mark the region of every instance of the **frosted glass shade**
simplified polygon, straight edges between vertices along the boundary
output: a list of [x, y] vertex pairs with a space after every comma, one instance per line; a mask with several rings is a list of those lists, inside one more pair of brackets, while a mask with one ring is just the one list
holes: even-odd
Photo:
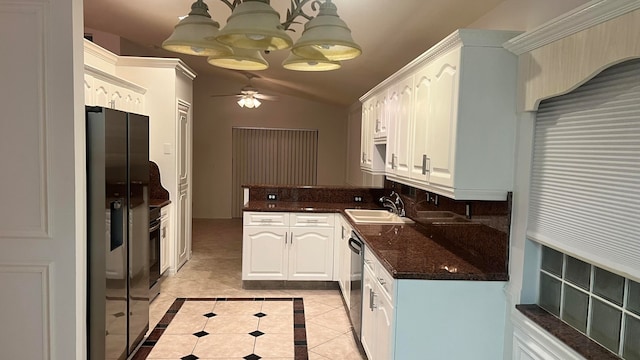
[[331, 61], [321, 56], [313, 58], [306, 58], [300, 57], [292, 53], [291, 53], [283, 63], [283, 67], [290, 70], [299, 71], [327, 71], [336, 70], [341, 68], [341, 63], [337, 61]]
[[207, 59], [207, 62], [212, 65], [219, 67], [236, 70], [265, 70], [270, 66], [261, 54], [259, 50], [239, 49], [234, 47], [232, 55], [212, 56]]
[[247, 0], [236, 7], [227, 21], [226, 25], [220, 32], [216, 39], [222, 43], [235, 48], [240, 48], [262, 50], [278, 50], [290, 48], [293, 43], [292, 39], [283, 29], [280, 23], [280, 15], [269, 5], [261, 1]]
[[215, 39], [219, 32], [219, 24], [211, 19], [209, 14], [207, 5], [200, 1], [193, 3], [191, 13], [175, 25], [173, 33], [162, 44], [162, 48], [170, 51], [192, 55], [207, 56], [223, 56], [231, 54], [231, 48], [218, 42]]
[[258, 108], [261, 104], [261, 102], [257, 99], [252, 96], [246, 95], [248, 96], [244, 96], [237, 102], [240, 107], [254, 108]]
[[328, 1], [320, 5], [318, 16], [312, 19], [305, 24], [305, 29], [301, 37], [293, 46], [291, 51], [298, 56], [306, 58], [313, 58], [314, 54], [319, 51], [323, 56], [332, 61], [350, 60], [358, 56], [362, 53], [360, 46], [355, 43], [345, 22], [341, 20], [337, 14], [337, 8], [332, 2]]

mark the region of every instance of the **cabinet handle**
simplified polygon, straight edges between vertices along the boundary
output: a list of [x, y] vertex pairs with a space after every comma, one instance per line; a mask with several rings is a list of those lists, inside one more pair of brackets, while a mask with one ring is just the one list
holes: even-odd
[[428, 159], [426, 154], [423, 154], [422, 163], [422, 175], [426, 175], [429, 172], [427, 164]]
[[375, 299], [377, 295], [371, 288], [370, 291], [370, 310], [373, 311], [377, 308], [377, 306], [375, 302]]
[[395, 169], [396, 168], [395, 161], [395, 157], [396, 159], [395, 153], [392, 153], [391, 166], [392, 169]]
[[288, 232], [286, 232], [285, 235], [285, 244], [289, 243], [288, 242]]
[[369, 289], [369, 305], [370, 311], [373, 311], [374, 307], [374, 293], [372, 289]]
[[364, 163], [366, 161], [365, 158], [365, 153], [363, 150], [362, 155], [362, 162]]
[[293, 243], [294, 235], [292, 231], [291, 233], [291, 237], [290, 244], [293, 245]]
[[379, 283], [383, 286], [386, 285], [386, 281], [382, 278], [378, 278]]
[[341, 238], [344, 239], [345, 235], [344, 236], [345, 230], [344, 226], [341, 226]]

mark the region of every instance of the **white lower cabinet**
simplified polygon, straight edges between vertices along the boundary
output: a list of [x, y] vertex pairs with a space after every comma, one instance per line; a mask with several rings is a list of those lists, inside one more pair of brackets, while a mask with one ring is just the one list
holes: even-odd
[[160, 273], [162, 274], [168, 269], [170, 265], [171, 243], [171, 218], [170, 220], [171, 212], [171, 204], [161, 207], [160, 250]]
[[394, 308], [392, 298], [384, 287], [388, 282], [391, 277], [381, 266], [376, 260], [371, 260], [365, 254], [365, 263], [363, 271], [363, 289], [362, 296], [363, 300], [362, 313], [362, 331], [361, 342], [369, 360], [386, 360], [392, 358], [392, 341]]
[[334, 243], [334, 214], [293, 213], [245, 212], [243, 216], [243, 247], [242, 280], [304, 280], [333, 281]]
[[348, 244], [351, 234], [352, 228], [344, 217], [340, 215], [336, 215], [336, 229], [338, 230], [336, 234], [337, 242], [335, 243], [336, 249], [334, 254], [338, 257], [337, 278], [345, 304], [350, 305], [351, 279], [351, 251], [349, 248]]
[[362, 334], [361, 341], [369, 360], [429, 360], [452, 359], [494, 360], [503, 358], [505, 315], [506, 303], [504, 291], [504, 282], [498, 281], [429, 280], [409, 279], [393, 279], [372, 252], [365, 248], [365, 262], [363, 274]]

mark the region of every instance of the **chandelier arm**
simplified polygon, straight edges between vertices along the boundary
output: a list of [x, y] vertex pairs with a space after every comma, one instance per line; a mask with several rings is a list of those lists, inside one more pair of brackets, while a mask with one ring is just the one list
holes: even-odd
[[219, 0], [222, 2], [226, 4], [230, 9], [232, 12], [241, 2], [241, 0], [233, 0], [233, 2], [231, 2], [228, 0]]
[[295, 21], [295, 19], [301, 16], [308, 20], [312, 20], [313, 16], [306, 14], [303, 9], [303, 6], [309, 2], [312, 1], [312, 7], [315, 12], [316, 9], [314, 4], [320, 0], [292, 0], [291, 1], [290, 9], [287, 10], [287, 16], [285, 21], [281, 24], [285, 30], [289, 30], [290, 26], [295, 23], [300, 23]]

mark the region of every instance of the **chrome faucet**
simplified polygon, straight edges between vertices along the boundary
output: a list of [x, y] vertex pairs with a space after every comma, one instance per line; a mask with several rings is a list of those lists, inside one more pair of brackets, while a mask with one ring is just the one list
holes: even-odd
[[388, 208], [392, 212], [397, 215], [403, 217], [406, 215], [403, 202], [400, 196], [395, 191], [391, 191], [393, 192], [388, 196], [382, 196], [379, 200], [382, 204], [383, 207]]

